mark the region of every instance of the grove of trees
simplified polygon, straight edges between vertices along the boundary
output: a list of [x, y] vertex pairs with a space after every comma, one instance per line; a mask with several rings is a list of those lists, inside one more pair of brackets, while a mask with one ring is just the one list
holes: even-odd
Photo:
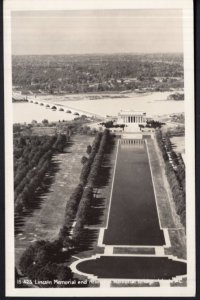
[[[43, 281], [48, 280], [52, 282], [57, 279], [62, 281], [63, 280], [67, 280], [72, 278], [72, 274], [71, 269], [58, 261], [62, 255], [61, 248], [58, 241], [52, 242], [41, 240], [40, 241], [36, 241], [33, 245], [29, 246], [24, 252], [21, 257], [19, 266], [22, 273], [24, 274], [35, 283], [35, 280], [39, 281], [39, 280]], [[52, 287], [51, 283], [49, 286]]]
[[14, 192], [15, 210], [18, 214], [25, 209], [31, 207], [33, 203], [34, 199], [34, 194], [38, 187], [43, 183], [44, 177], [50, 166], [52, 157], [55, 152], [62, 152], [66, 144], [67, 140], [67, 136], [63, 134], [57, 134], [59, 135], [47, 136], [35, 136], [31, 135], [29, 136], [25, 136], [21, 135], [14, 139]]
[[[163, 134], [161, 130], [157, 130], [156, 134], [156, 138], [159, 146], [161, 150], [165, 164], [165, 170], [171, 189], [176, 209], [177, 214], [180, 216], [181, 223], [182, 223], [185, 228], [186, 226], [186, 211], [185, 188], [185, 165], [183, 160], [180, 154], [178, 156], [173, 150], [171, 144], [170, 139], [167, 133]], [[169, 154], [170, 152], [170, 158], [172, 159], [173, 165], [169, 159]]]

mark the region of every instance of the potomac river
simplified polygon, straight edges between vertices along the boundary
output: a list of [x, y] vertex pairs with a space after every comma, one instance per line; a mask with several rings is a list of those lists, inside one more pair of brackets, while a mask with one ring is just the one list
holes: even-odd
[[[158, 116], [176, 113], [180, 113], [184, 112], [184, 101], [167, 100], [167, 97], [174, 92], [154, 92], [150, 93], [143, 93], [113, 94], [92, 94], [64, 95], [41, 95], [36, 97], [34, 96], [28, 96], [28, 99], [42, 101], [52, 102], [52, 104], [58, 104], [64, 106], [68, 105], [71, 107], [106, 117], [108, 115], [117, 115], [120, 110], [130, 110], [143, 111], [147, 113], [147, 115], [154, 116]], [[24, 102], [22, 103], [13, 103], [13, 123], [29, 123], [33, 120], [40, 122], [44, 119], [48, 119], [48, 121], [53, 121], [72, 120], [75, 116], [72, 114], [67, 113], [63, 111], [53, 111], [37, 104]]]

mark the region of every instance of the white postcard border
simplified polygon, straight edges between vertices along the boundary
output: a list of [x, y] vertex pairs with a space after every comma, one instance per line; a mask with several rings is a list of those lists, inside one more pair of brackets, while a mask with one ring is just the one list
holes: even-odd
[[[93, 297], [106, 296], [130, 296], [176, 296], [183, 297], [195, 295], [195, 181], [194, 132], [194, 65], [193, 42], [193, 2], [189, 0], [159, 0], [155, 1], [145, 0], [106, 0], [108, 1], [93, 0], [33, 0], [5, 0], [4, 5], [4, 58], [5, 104], [5, 177], [6, 186], [5, 188], [6, 238], [6, 296], [21, 296], [32, 297], [36, 296], [61, 297], [68, 297], [72, 296], [76, 297], [85, 296]], [[186, 183], [187, 215], [187, 224], [188, 282], [188, 287], [180, 287], [166, 288], [162, 287], [122, 288], [73, 288], [52, 289], [42, 288], [16, 289], [14, 286], [14, 228], [13, 185], [13, 163], [12, 128], [12, 104], [10, 100], [12, 99], [12, 84], [11, 51], [11, 11], [18, 10], [62, 10], [67, 9], [71, 10], [94, 9], [151, 9], [149, 8], [183, 9], [184, 50], [184, 71], [185, 93], [185, 114], [186, 132], [185, 139], [186, 155], [185, 153], [187, 174]]]

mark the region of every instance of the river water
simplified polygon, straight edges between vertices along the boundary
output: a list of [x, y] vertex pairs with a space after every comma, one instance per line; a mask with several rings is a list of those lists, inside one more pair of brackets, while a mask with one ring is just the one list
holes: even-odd
[[13, 103], [13, 123], [22, 123], [26, 122], [27, 123], [31, 123], [34, 119], [38, 122], [42, 122], [42, 120], [47, 119], [51, 122], [55, 122], [65, 120], [71, 120], [75, 117], [74, 116], [65, 112], [56, 110], [56, 111], [51, 110], [50, 108], [46, 108], [45, 106], [41, 106], [37, 104], [24, 102], [20, 102], [22, 103]]
[[[117, 95], [107, 94], [108, 95], [98, 94], [92, 96], [88, 94], [70, 95], [65, 95], [59, 96], [49, 95], [37, 96], [37, 100], [42, 101], [46, 101], [65, 106], [69, 106], [73, 108], [78, 109], [103, 116], [110, 115], [117, 115], [120, 110], [130, 110], [143, 111], [147, 113], [147, 115], [153, 116], [184, 112], [184, 101], [171, 101], [167, 100], [168, 95], [173, 92], [154, 92], [152, 93], [138, 94], [134, 93]], [[13, 123], [19, 123], [30, 122], [33, 120], [40, 122], [44, 119], [48, 119], [49, 121], [70, 120], [74, 118], [74, 116], [61, 111], [53, 111], [37, 104], [29, 103], [13, 103]], [[34, 96], [28, 96], [29, 99], [33, 98], [35, 100]], [[92, 97], [97, 99], [90, 100]]]

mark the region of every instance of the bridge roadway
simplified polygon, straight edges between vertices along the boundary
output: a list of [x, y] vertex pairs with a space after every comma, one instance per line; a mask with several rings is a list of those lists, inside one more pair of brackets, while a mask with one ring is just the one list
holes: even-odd
[[27, 97], [28, 102], [31, 103], [37, 104], [42, 106], [46, 106], [44, 107], [57, 110], [63, 110], [63, 112], [75, 114], [78, 113], [80, 115], [86, 115], [88, 117], [97, 118], [101, 120], [104, 120], [104, 117], [100, 115], [96, 114], [83, 110], [71, 107], [71, 106], [65, 104], [65, 105], [58, 104], [51, 102], [50, 102], [43, 100], [42, 101], [37, 99], [28, 99]]

